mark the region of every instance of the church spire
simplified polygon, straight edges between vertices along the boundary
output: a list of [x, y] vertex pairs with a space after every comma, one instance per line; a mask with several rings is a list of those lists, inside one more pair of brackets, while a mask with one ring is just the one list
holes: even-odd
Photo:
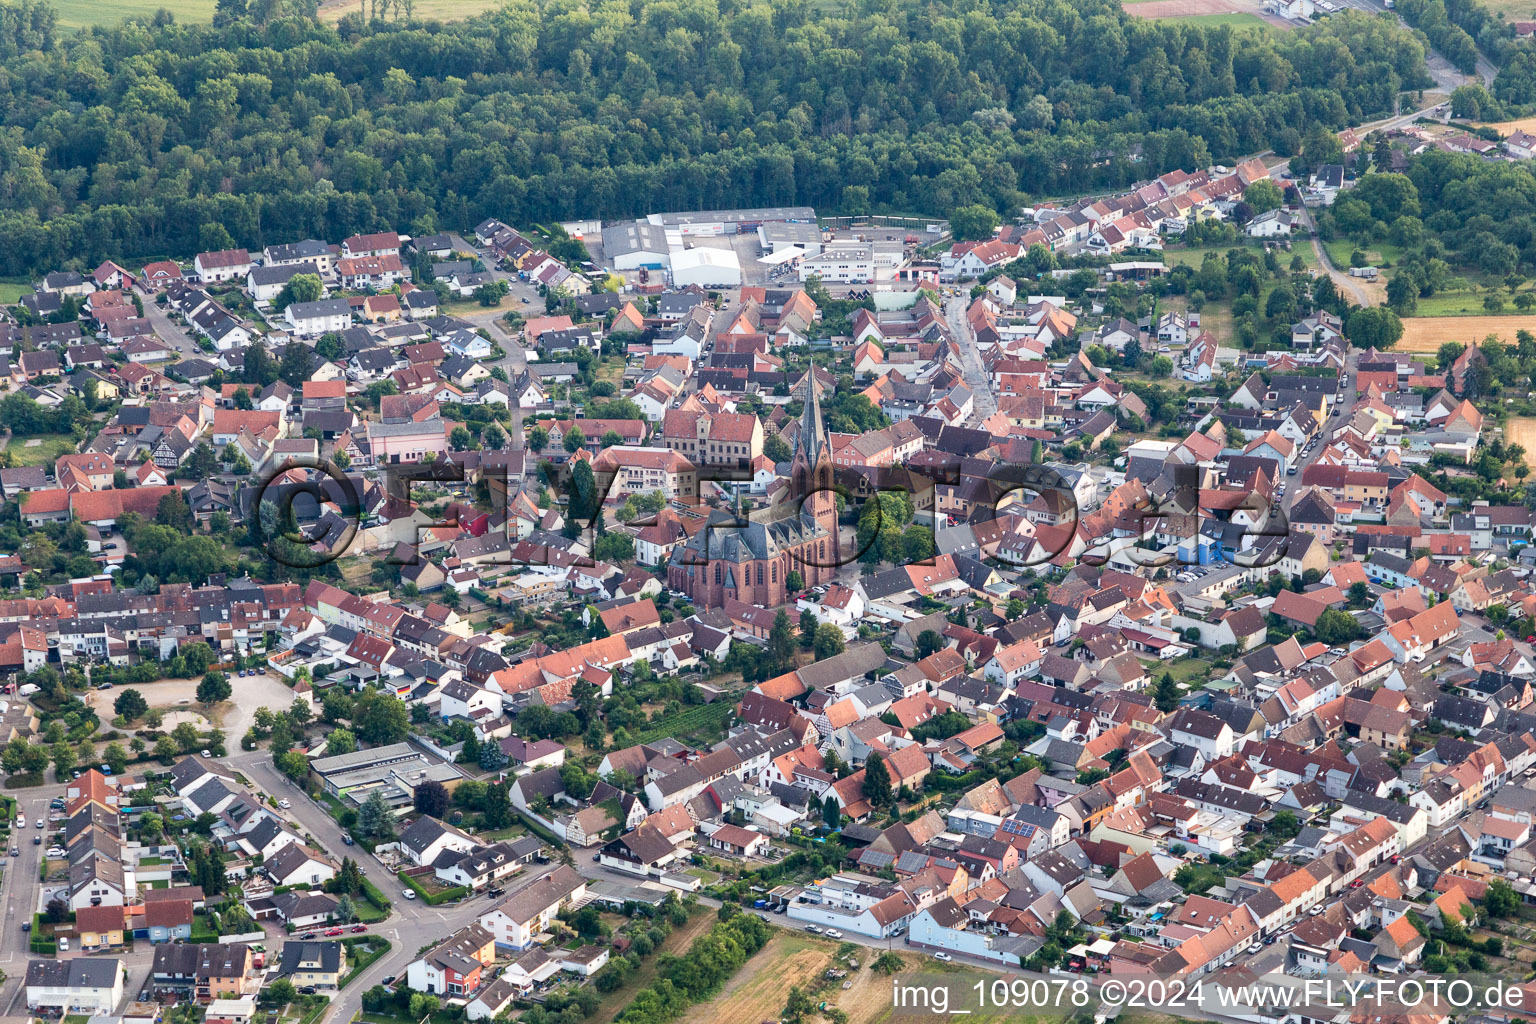
[[794, 456], [797, 460], [803, 456], [805, 464], [815, 466], [826, 451], [826, 434], [819, 399], [819, 390], [815, 377], [814, 363], [806, 374], [806, 397], [804, 401]]

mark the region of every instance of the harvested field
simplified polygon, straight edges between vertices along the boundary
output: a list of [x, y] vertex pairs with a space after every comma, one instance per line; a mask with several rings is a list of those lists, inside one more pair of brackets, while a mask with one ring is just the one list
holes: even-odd
[[1536, 333], [1536, 315], [1488, 316], [1411, 317], [1403, 320], [1404, 335], [1394, 347], [1395, 351], [1435, 353], [1445, 342], [1471, 343], [1492, 334], [1509, 343], [1514, 343], [1516, 331], [1523, 329]]
[[[1506, 443], [1517, 443], [1525, 449], [1525, 463], [1536, 470], [1536, 417], [1513, 417], [1506, 421], [1504, 428], [1504, 438]], [[1530, 959], [1536, 959], [1535, 955]]]

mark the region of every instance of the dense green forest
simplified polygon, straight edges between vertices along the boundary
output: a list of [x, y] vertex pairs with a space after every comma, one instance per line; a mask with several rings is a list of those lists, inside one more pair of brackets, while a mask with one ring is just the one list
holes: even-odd
[[132, 259], [393, 227], [414, 232], [471, 225], [487, 214], [522, 223], [558, 217], [631, 215], [658, 210], [804, 202], [830, 212], [896, 211], [940, 215], [974, 202], [1005, 212], [1027, 198], [1118, 187], [1167, 170], [1235, 158], [1268, 148], [1290, 155], [1313, 125], [1337, 128], [1394, 110], [1401, 92], [1427, 86], [1421, 41], [1390, 19], [1349, 12], [1297, 33], [1238, 31], [1129, 18], [1114, 0], [854, 0], [831, 13], [804, 0], [638, 0], [517, 2], [461, 23], [370, 23], [351, 13], [336, 28], [318, 23], [298, 0], [220, 0], [214, 26], [182, 26], [162, 17], [76, 35], [59, 34], [41, 0], [0, 0], [0, 275], [20, 274], [114, 257]]

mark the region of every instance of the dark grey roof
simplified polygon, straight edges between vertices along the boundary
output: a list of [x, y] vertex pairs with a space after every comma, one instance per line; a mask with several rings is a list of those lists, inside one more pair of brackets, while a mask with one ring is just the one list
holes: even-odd
[[121, 962], [115, 958], [89, 958], [81, 957], [67, 960], [33, 960], [28, 963], [26, 975], [26, 985], [39, 987], [85, 989], [113, 989], [121, 969]]
[[284, 944], [279, 971], [280, 976], [290, 975], [300, 970], [300, 963], [318, 963], [320, 973], [335, 973], [341, 969], [342, 957], [340, 941], [289, 941]]

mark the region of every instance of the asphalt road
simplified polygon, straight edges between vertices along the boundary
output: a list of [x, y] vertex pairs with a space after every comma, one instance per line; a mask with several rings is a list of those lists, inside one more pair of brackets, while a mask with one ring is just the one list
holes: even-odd
[[[5, 907], [0, 942], [0, 968], [6, 979], [0, 986], [0, 1012], [9, 1017], [17, 1011], [27, 962], [30, 958], [27, 947], [29, 936], [21, 931], [21, 926], [40, 908], [43, 886], [38, 877], [43, 854], [54, 834], [54, 829], [36, 830], [35, 823], [40, 816], [46, 818], [50, 800], [63, 794], [63, 784], [53, 784], [44, 787], [19, 792], [16, 796], [19, 810], [27, 820], [27, 830], [13, 830], [11, 843], [20, 851], [19, 857], [9, 857], [9, 849], [4, 850], [4, 872], [0, 884], [0, 895]], [[39, 835], [44, 837], [43, 845], [34, 845], [32, 839]]]
[[1344, 399], [1334, 408], [1324, 426], [1317, 435], [1318, 442], [1314, 450], [1291, 463], [1298, 469], [1295, 476], [1287, 475], [1280, 480], [1286, 485], [1286, 493], [1282, 500], [1283, 507], [1289, 512], [1302, 490], [1301, 477], [1307, 467], [1315, 462], [1335, 431], [1347, 422], [1359, 400], [1354, 390], [1359, 354], [1357, 350], [1349, 350], [1346, 357]]
[[990, 375], [985, 370], [974, 334], [965, 315], [970, 301], [968, 294], [963, 293], [950, 299], [946, 306], [946, 316], [952, 335], [958, 344], [964, 378], [974, 395], [972, 412], [968, 422], [978, 423], [984, 420], [998, 409]]

